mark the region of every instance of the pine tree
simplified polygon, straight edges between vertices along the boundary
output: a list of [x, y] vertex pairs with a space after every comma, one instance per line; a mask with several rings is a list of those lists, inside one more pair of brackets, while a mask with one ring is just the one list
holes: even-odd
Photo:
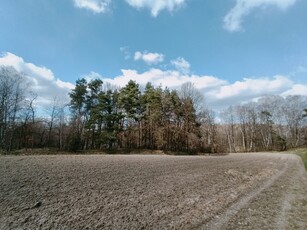
[[101, 122], [99, 116], [100, 111], [99, 110], [99, 96], [102, 92], [102, 87], [103, 83], [100, 79], [96, 79], [91, 81], [90, 81], [87, 86], [88, 90], [86, 97], [86, 113], [88, 117], [87, 118], [85, 126], [86, 130], [86, 147], [92, 149], [97, 148], [96, 144], [99, 131], [97, 128], [101, 126]]
[[86, 105], [87, 85], [87, 81], [83, 78], [76, 81], [76, 85], [75, 87], [69, 95], [71, 99], [70, 103], [70, 107], [72, 112], [73, 118], [73, 131], [72, 136], [70, 139], [70, 150], [75, 151], [76, 151], [83, 147], [83, 143], [82, 136], [84, 129], [84, 124], [86, 120]]
[[119, 105], [122, 110], [124, 117], [124, 121], [123, 125], [124, 130], [124, 134], [126, 141], [126, 147], [133, 148], [140, 147], [140, 142], [141, 138], [140, 127], [142, 116], [142, 112], [140, 102], [140, 94], [139, 85], [134, 81], [130, 80], [126, 86], [121, 89], [119, 94], [118, 101]]
[[113, 149], [117, 143], [117, 139], [118, 133], [120, 129], [120, 122], [122, 118], [121, 112], [119, 111], [118, 106], [118, 95], [117, 91], [108, 90], [107, 92], [104, 92], [99, 95], [99, 102], [100, 116], [102, 123], [103, 128], [100, 133], [100, 138], [102, 142], [106, 147], [108, 149]]
[[144, 93], [141, 98], [141, 105], [143, 113], [143, 131], [144, 147], [147, 148], [152, 149], [156, 149], [158, 148], [157, 141], [159, 138], [159, 130], [162, 125], [162, 112], [161, 114], [162, 106], [162, 90], [160, 87], [155, 89], [153, 85], [151, 83], [147, 83], [145, 89]]

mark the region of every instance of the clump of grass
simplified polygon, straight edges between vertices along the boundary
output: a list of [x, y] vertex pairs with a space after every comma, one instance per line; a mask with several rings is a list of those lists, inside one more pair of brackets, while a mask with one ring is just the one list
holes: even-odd
[[299, 149], [295, 151], [296, 154], [302, 158], [306, 171], [307, 169], [307, 149]]

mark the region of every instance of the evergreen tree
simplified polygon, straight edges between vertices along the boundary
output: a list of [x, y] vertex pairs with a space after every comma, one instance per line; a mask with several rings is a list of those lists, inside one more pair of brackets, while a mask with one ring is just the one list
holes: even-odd
[[70, 107], [72, 112], [73, 120], [73, 131], [72, 136], [70, 139], [70, 150], [75, 151], [76, 151], [83, 147], [83, 143], [82, 136], [84, 129], [84, 124], [86, 120], [86, 109], [87, 81], [83, 78], [76, 81], [76, 85], [75, 87], [69, 95], [71, 99], [70, 103]]
[[162, 112], [161, 114], [162, 106], [162, 90], [160, 87], [155, 89], [153, 85], [151, 83], [147, 83], [145, 89], [144, 93], [141, 98], [141, 105], [143, 113], [143, 133], [144, 147], [147, 148], [152, 149], [156, 149], [158, 148], [157, 141], [159, 138], [159, 130], [162, 125]]
[[122, 110], [124, 117], [124, 121], [123, 125], [124, 131], [124, 136], [126, 140], [126, 147], [133, 148], [140, 147], [140, 141], [141, 137], [140, 128], [142, 112], [140, 102], [140, 94], [139, 85], [134, 81], [130, 80], [126, 86], [121, 89], [119, 94], [118, 101], [119, 105]]
[[88, 117], [87, 118], [85, 126], [86, 130], [86, 148], [92, 148], [90, 149], [96, 148], [97, 136], [98, 136], [100, 131], [98, 127], [102, 126], [101, 125], [101, 120], [99, 117], [100, 110], [99, 105], [99, 95], [104, 92], [102, 92], [102, 88], [103, 82], [99, 79], [95, 79], [88, 83], [87, 89], [88, 89], [86, 97], [86, 113]]
[[118, 95], [117, 91], [108, 90], [106, 93], [104, 92], [99, 95], [99, 102], [100, 116], [102, 123], [103, 129], [101, 129], [100, 136], [102, 142], [106, 147], [108, 149], [113, 149], [115, 146], [117, 142], [117, 136], [120, 129], [120, 122], [122, 118], [121, 112], [119, 111], [118, 106]]

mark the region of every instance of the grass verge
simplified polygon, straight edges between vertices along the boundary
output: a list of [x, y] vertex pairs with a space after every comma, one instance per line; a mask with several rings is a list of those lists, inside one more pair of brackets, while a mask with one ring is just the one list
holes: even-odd
[[303, 149], [298, 149], [295, 151], [295, 155], [296, 154], [302, 158], [306, 171], [307, 169], [307, 149], [305, 148]]

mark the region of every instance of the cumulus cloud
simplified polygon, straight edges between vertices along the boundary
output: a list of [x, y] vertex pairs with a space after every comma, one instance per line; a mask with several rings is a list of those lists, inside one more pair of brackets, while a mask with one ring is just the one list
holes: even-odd
[[144, 86], [147, 82], [151, 82], [153, 85], [158, 86], [168, 87], [172, 89], [179, 89], [183, 83], [190, 82], [194, 84], [196, 88], [203, 92], [208, 105], [212, 108], [218, 110], [226, 107], [230, 105], [234, 105], [244, 101], [251, 101], [265, 95], [279, 95], [283, 96], [292, 95], [307, 95], [307, 85], [300, 84], [296, 84], [286, 76], [277, 75], [273, 77], [247, 78], [231, 83], [219, 78], [212, 76], [189, 74], [185, 74], [177, 70], [162, 70], [157, 68], [153, 68], [144, 72], [138, 72], [137, 70], [129, 69], [122, 69], [122, 74], [114, 78], [104, 78], [100, 75], [96, 73], [88, 74], [91, 76], [96, 75], [105, 82], [122, 87], [126, 85], [130, 79]]
[[[115, 77], [104, 77], [98, 73], [92, 72], [86, 75], [82, 76], [89, 81], [98, 78], [104, 81], [104, 83], [108, 83], [122, 87], [126, 85], [130, 79], [144, 86], [148, 81], [157, 86], [168, 87], [172, 89], [179, 89], [183, 83], [190, 82], [194, 84], [196, 88], [200, 90], [204, 95], [208, 104], [211, 108], [219, 110], [227, 106], [237, 104], [243, 101], [250, 101], [265, 95], [273, 94], [282, 96], [295, 95], [307, 95], [307, 84], [294, 82], [291, 77], [279, 75], [271, 77], [249, 78], [245, 78], [232, 83], [217, 77], [212, 76], [191, 74], [180, 70], [184, 66], [187, 70], [189, 66], [183, 58], [179, 58], [173, 64], [176, 69], [170, 70], [162, 70], [158, 68], [152, 68], [146, 71], [142, 72], [132, 69], [122, 69], [120, 75]], [[53, 73], [50, 69], [27, 62], [23, 58], [11, 53], [4, 53], [0, 58], [0, 66], [10, 66], [15, 68], [18, 72], [22, 74], [26, 81], [30, 83], [30, 90], [39, 96], [36, 101], [41, 107], [49, 104], [47, 103], [52, 103], [52, 99], [56, 97], [68, 101], [68, 92], [75, 87], [73, 83], [63, 81], [55, 77]]]
[[31, 91], [38, 96], [37, 101], [38, 104], [43, 105], [49, 102], [54, 98], [62, 99], [68, 101], [68, 92], [75, 87], [74, 85], [68, 82], [65, 82], [55, 77], [51, 70], [41, 66], [37, 66], [34, 64], [26, 62], [20, 57], [14, 54], [10, 53], [4, 53], [0, 58], [0, 66], [14, 67], [16, 71], [22, 74], [25, 79], [25, 81], [29, 82], [29, 86]]
[[[122, 87], [126, 85], [130, 79], [144, 86], [147, 82], [151, 82], [153, 85], [158, 86], [168, 87], [172, 89], [179, 89], [183, 83], [190, 82], [194, 84], [196, 88], [203, 92], [208, 105], [212, 108], [218, 110], [227, 106], [237, 104], [243, 101], [250, 101], [265, 95], [273, 94], [282, 96], [295, 95], [307, 95], [307, 84], [293, 82], [290, 77], [278, 75], [272, 77], [250, 78], [246, 78], [233, 82], [229, 82], [217, 77], [204, 75], [198, 75], [183, 71], [181, 68], [185, 69], [189, 69], [189, 63], [182, 58], [179, 58], [170, 62], [176, 67], [172, 70], [164, 70], [157, 68], [152, 68], [146, 71], [142, 72], [132, 69], [122, 69], [120, 75], [115, 77], [104, 77], [98, 73], [92, 72], [86, 75], [82, 76], [89, 81], [98, 78], [104, 81], [104, 83], [115, 85]], [[30, 82], [30, 90], [39, 96], [36, 101], [40, 106], [44, 106], [52, 102], [52, 99], [56, 97], [68, 101], [68, 92], [75, 87], [73, 84], [56, 78], [50, 69], [27, 62], [23, 58], [11, 53], [5, 53], [0, 58], [0, 66], [12, 66], [25, 77], [25, 81]]]
[[91, 71], [91, 72], [82, 76], [82, 78], [83, 78], [88, 82], [93, 81], [91, 80], [99, 79], [103, 80], [104, 78], [103, 76], [98, 73], [94, 71]]
[[146, 64], [150, 65], [157, 64], [164, 61], [164, 55], [159, 53], [149, 53], [146, 51], [142, 52], [138, 51], [134, 53], [134, 60], [138, 61], [141, 60], [145, 62]]
[[[131, 80], [135, 81], [141, 85], [145, 86], [147, 82], [151, 82], [153, 85], [167, 87], [175, 89], [179, 88], [183, 83], [190, 82], [194, 83], [197, 88], [204, 91], [211, 90], [224, 85], [226, 81], [216, 78], [217, 77], [202, 75], [204, 76], [196, 75], [191, 75], [183, 74], [176, 70], [163, 70], [155, 68], [150, 69], [150, 70], [140, 73], [136, 70], [129, 69], [125, 69], [121, 70], [122, 74], [114, 78], [104, 78], [100, 75], [94, 75], [99, 77], [99, 78], [106, 82], [123, 87]], [[93, 71], [89, 75], [90, 78], [93, 74]]]
[[171, 64], [179, 71], [186, 74], [190, 72], [190, 63], [183, 58], [182, 57], [178, 57], [177, 59], [171, 61]]
[[208, 99], [212, 104], [216, 104], [221, 107], [226, 106], [237, 104], [244, 101], [251, 101], [262, 96], [267, 95], [281, 95], [288, 91], [292, 89], [294, 84], [290, 79], [284, 76], [277, 75], [273, 77], [251, 78], [244, 78], [243, 80], [232, 83], [228, 83], [218, 88], [214, 89], [206, 94], [209, 99]]
[[297, 0], [236, 0], [236, 4], [224, 18], [224, 26], [228, 31], [233, 32], [238, 31], [242, 29], [242, 26], [243, 18], [250, 14], [254, 9], [259, 8], [263, 8], [267, 7], [272, 6], [276, 7], [282, 10], [285, 10], [296, 3]]
[[152, 16], [156, 17], [159, 13], [160, 11], [165, 10], [172, 12], [176, 9], [177, 9], [181, 7], [185, 4], [186, 0], [126, 0], [127, 3], [133, 7], [139, 9], [145, 8], [150, 10], [152, 15]]
[[299, 84], [295, 84], [291, 87], [292, 88], [288, 90], [281, 95], [283, 96], [296, 95], [300, 95], [307, 96], [307, 85]]
[[105, 13], [109, 8], [109, 6], [111, 2], [111, 0], [74, 0], [74, 3], [77, 8], [83, 8], [91, 11], [95, 13]]
[[272, 79], [268, 78], [257, 78], [259, 79], [244, 78], [243, 81], [237, 81], [234, 83], [229, 85], [225, 85], [215, 92], [214, 93], [214, 94], [217, 99], [221, 99], [245, 95], [246, 97], [250, 96], [254, 97], [256, 96], [260, 96], [267, 93], [272, 94], [277, 94], [282, 92], [286, 89], [287, 89], [289, 85], [292, 85], [292, 81], [291, 81], [287, 78], [283, 76], [276, 76]]

